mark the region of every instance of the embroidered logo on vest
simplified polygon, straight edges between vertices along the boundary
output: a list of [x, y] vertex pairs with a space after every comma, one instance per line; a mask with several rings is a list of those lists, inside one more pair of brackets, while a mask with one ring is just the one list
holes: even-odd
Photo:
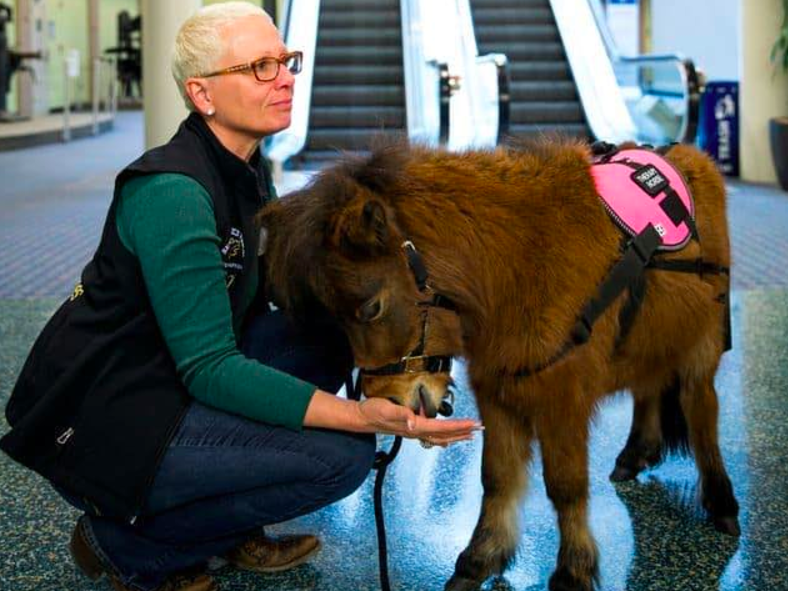
[[73, 302], [73, 301], [84, 294], [84, 288], [82, 283], [77, 283], [79, 284], [76, 284], [72, 293], [69, 298], [69, 301]]
[[226, 275], [226, 286], [229, 290], [234, 283], [239, 273], [243, 272], [243, 262], [245, 255], [245, 247], [244, 238], [241, 230], [234, 228], [230, 228], [230, 235], [226, 242], [221, 249], [223, 263]]

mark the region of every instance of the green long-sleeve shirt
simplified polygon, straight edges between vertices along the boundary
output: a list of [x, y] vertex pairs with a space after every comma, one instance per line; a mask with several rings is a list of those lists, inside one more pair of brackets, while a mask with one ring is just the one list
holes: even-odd
[[[123, 188], [116, 216], [116, 224], [122, 243], [139, 261], [156, 320], [175, 363], [178, 375], [194, 398], [210, 406], [267, 423], [301, 429], [307, 406], [317, 387], [243, 356], [237, 346], [240, 321], [234, 324], [219, 247], [220, 243], [211, 198], [203, 186], [188, 176], [168, 173], [139, 177], [128, 182]], [[241, 319], [253, 299], [258, 283], [256, 274], [243, 297]]]

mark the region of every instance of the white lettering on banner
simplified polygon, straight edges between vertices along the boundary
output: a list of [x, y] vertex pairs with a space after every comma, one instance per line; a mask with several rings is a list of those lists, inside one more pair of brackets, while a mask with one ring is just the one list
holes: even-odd
[[718, 155], [719, 159], [726, 160], [730, 158], [731, 152], [731, 144], [730, 146], [731, 138], [731, 128], [729, 120], [722, 120], [718, 122]]

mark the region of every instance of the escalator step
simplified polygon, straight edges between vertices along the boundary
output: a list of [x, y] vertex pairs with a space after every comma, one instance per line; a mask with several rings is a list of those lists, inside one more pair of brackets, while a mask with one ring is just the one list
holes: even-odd
[[508, 135], [523, 138], [529, 138], [536, 139], [544, 137], [549, 137], [557, 135], [585, 140], [589, 139], [589, 130], [585, 124], [511, 124]]
[[404, 84], [404, 74], [402, 65], [362, 66], [351, 66], [326, 66], [315, 70], [313, 82], [313, 86], [326, 85], [344, 85], [381, 84]]
[[402, 137], [405, 133], [404, 129], [383, 130], [379, 129], [311, 129], [307, 141], [307, 150], [367, 150], [385, 137]]
[[298, 156], [293, 159], [293, 164], [298, 164], [303, 170], [319, 170], [334, 163], [339, 159], [364, 157], [371, 153], [367, 150], [340, 150], [333, 149], [329, 150], [311, 150]]
[[355, 11], [337, 10], [323, 11], [319, 21], [321, 29], [352, 28], [393, 27], [398, 27], [400, 24], [400, 15], [398, 9], [392, 9], [369, 11], [353, 10]]
[[575, 123], [582, 124], [584, 120], [583, 112], [578, 102], [574, 101], [542, 102], [527, 102], [515, 103], [510, 106], [510, 117], [511, 125], [534, 123]]
[[329, 65], [377, 65], [390, 64], [401, 65], [403, 60], [401, 45], [381, 47], [373, 45], [369, 46], [327, 47], [321, 47], [315, 56], [316, 69]]
[[370, 45], [381, 46], [401, 46], [401, 35], [399, 29], [358, 29], [345, 28], [341, 29], [322, 29], [318, 32], [317, 47], [345, 46]]
[[403, 128], [405, 124], [405, 110], [402, 106], [396, 107], [366, 106], [353, 105], [355, 106], [315, 106], [311, 109], [309, 126], [313, 129], [342, 128]]
[[398, 85], [333, 85], [329, 86], [313, 86], [312, 101], [312, 106], [349, 106], [356, 105], [379, 106], [402, 106], [404, 102], [403, 88]]
[[385, 11], [393, 9], [399, 10], [399, 0], [321, 0], [320, 10], [321, 14], [330, 11], [334, 11], [341, 10], [349, 13], [353, 11]]
[[480, 54], [501, 53], [507, 55], [509, 66], [511, 102], [509, 136], [538, 137], [553, 133], [588, 139], [589, 134], [584, 115], [549, 0], [471, 0], [475, 31]]
[[479, 54], [482, 55], [489, 53], [502, 53], [506, 55], [510, 62], [523, 61], [565, 60], [565, 53], [562, 45], [558, 42], [518, 43], [497, 43], [488, 42], [486, 43], [479, 43]]
[[493, 9], [514, 8], [545, 8], [550, 9], [550, 4], [549, 0], [472, 0], [472, 4], [474, 8], [489, 8]]
[[511, 82], [510, 89], [511, 98], [513, 103], [521, 101], [558, 101], [577, 100], [577, 94], [574, 82], [570, 80], [560, 81], [553, 80], [549, 81], [515, 81]]
[[572, 80], [570, 67], [568, 63], [559, 61], [549, 62], [514, 62], [509, 65], [511, 81], [538, 80]]
[[476, 27], [476, 33], [477, 43], [481, 44], [494, 43], [499, 44], [513, 42], [541, 42], [543, 41], [554, 42], [560, 41], [560, 37], [556, 26], [551, 24], [500, 24], [496, 25], [482, 25]]
[[473, 11], [473, 21], [478, 26], [497, 24], [521, 24], [525, 23], [536, 24], [547, 24], [554, 25], [554, 20], [553, 15], [549, 7], [515, 8], [497, 7], [480, 8]]
[[402, 39], [401, 35], [400, 0], [321, 0], [308, 136], [305, 150], [293, 160], [294, 165], [306, 168], [319, 168], [341, 155], [338, 151], [363, 152], [376, 142], [390, 136], [401, 137], [406, 134], [406, 124]]

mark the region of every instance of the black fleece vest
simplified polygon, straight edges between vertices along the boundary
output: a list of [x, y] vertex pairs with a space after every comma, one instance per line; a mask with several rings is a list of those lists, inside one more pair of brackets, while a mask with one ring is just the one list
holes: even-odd
[[70, 493], [88, 501], [100, 514], [126, 518], [139, 514], [159, 464], [171, 438], [191, 400], [178, 376], [151, 309], [138, 261], [120, 242], [115, 216], [123, 185], [136, 176], [169, 172], [184, 174], [198, 181], [212, 198], [233, 315], [236, 320], [243, 295], [258, 270], [258, 232], [253, 225], [253, 216], [269, 197], [270, 175], [258, 153], [248, 165], [225, 149], [200, 117], [193, 114], [186, 119], [170, 142], [148, 152], [117, 175], [113, 198], [97, 251], [82, 273], [81, 283], [51, 318], [36, 341], [18, 379], [5, 412], [12, 430], [0, 440], [0, 449]]

